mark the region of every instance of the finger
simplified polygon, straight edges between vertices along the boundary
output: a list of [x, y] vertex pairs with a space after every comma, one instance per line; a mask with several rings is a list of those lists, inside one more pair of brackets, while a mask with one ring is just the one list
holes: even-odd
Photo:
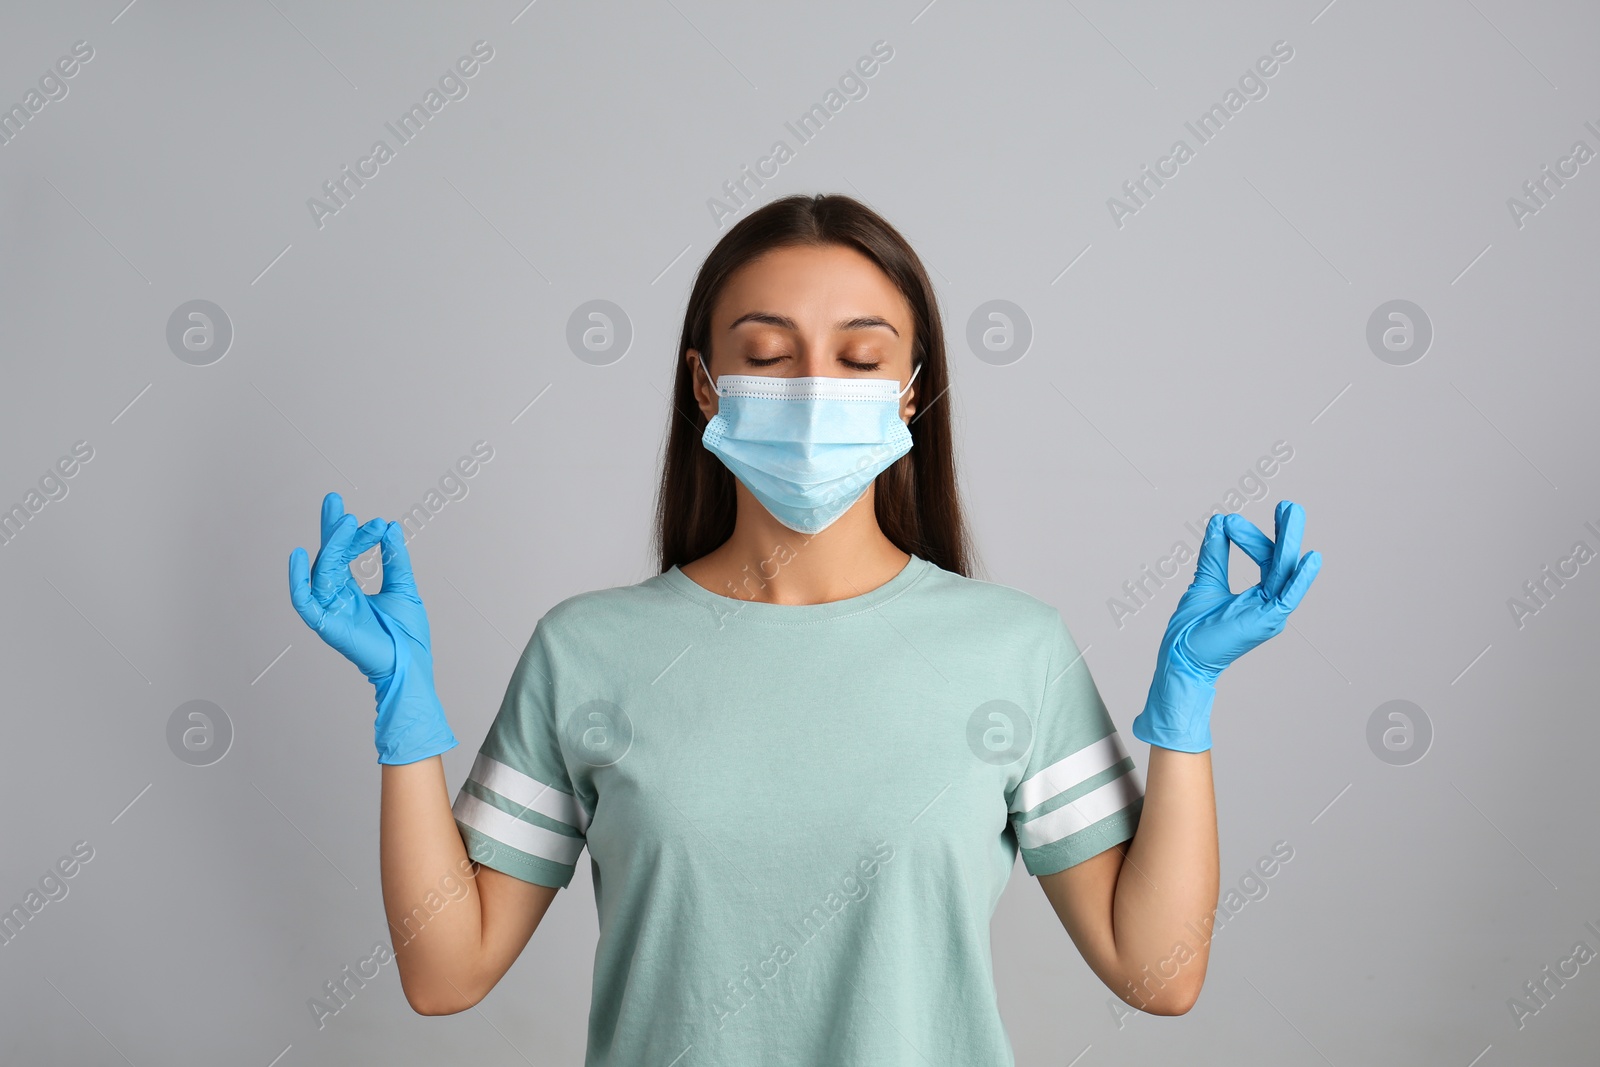
[[311, 575], [311, 592], [320, 603], [328, 604], [335, 593], [349, 577], [348, 567], [350, 560], [347, 550], [358, 529], [355, 516], [345, 513], [335, 521], [326, 541], [313, 565]]
[[382, 540], [383, 580], [380, 592], [416, 592], [413, 569], [404, 537], [404, 527], [401, 523], [390, 522]]
[[321, 545], [325, 546], [340, 518], [346, 513], [341, 495], [336, 492], [329, 492], [325, 496], [321, 509], [321, 523], [320, 527]]
[[1227, 533], [1232, 542], [1237, 545], [1255, 562], [1261, 567], [1265, 567], [1272, 560], [1273, 544], [1260, 529], [1240, 513], [1228, 513], [1227, 518]]
[[290, 554], [288, 568], [290, 598], [293, 606], [302, 619], [314, 629], [319, 629], [324, 615], [324, 610], [311, 594], [308, 556], [304, 548], [296, 547]]
[[1321, 559], [1319, 552], [1312, 550], [1305, 554], [1278, 600], [1286, 610], [1293, 611], [1299, 604], [1320, 569]]
[[1270, 596], [1276, 598], [1281, 595], [1297, 566], [1305, 521], [1305, 513], [1303, 508], [1291, 501], [1285, 500], [1279, 502], [1275, 511], [1276, 535], [1274, 539], [1274, 553], [1269, 567], [1263, 578], [1263, 590]]
[[1211, 587], [1225, 593], [1231, 592], [1228, 575], [1229, 555], [1229, 542], [1226, 531], [1226, 513], [1214, 513], [1208, 522], [1198, 556], [1193, 586]]
[[[386, 521], [376, 518], [351, 531], [355, 516], [346, 514], [349, 523], [337, 526], [330, 545], [319, 556], [314, 572], [314, 592], [324, 606], [331, 605], [341, 590], [352, 582], [350, 565], [356, 558], [373, 547], [380, 541]], [[357, 586], [353, 591], [358, 596], [362, 594]]]
[[382, 542], [388, 522], [384, 519], [375, 517], [358, 528], [347, 547], [350, 561], [352, 562], [366, 552]]

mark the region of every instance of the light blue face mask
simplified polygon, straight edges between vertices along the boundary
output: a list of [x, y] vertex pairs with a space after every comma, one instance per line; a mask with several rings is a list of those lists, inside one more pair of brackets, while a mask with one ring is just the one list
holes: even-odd
[[902, 390], [895, 379], [812, 377], [793, 378], [729, 375], [713, 380], [701, 357], [700, 364], [718, 396], [718, 412], [708, 423], [701, 440], [782, 525], [802, 534], [813, 535], [828, 527], [857, 502], [879, 473], [909, 451], [913, 439], [900, 414], [900, 400], [920, 371], [920, 364]]

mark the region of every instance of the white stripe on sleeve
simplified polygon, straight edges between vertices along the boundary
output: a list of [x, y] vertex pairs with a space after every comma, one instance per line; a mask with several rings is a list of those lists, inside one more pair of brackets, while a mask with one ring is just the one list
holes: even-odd
[[1044, 768], [1021, 783], [1017, 789], [1010, 811], [1027, 812], [1061, 793], [1077, 787], [1087, 780], [1126, 759], [1127, 754], [1115, 730], [1105, 737]]
[[570, 865], [576, 861], [584, 845], [583, 839], [567, 836], [522, 820], [462, 790], [452, 808], [455, 819], [498, 842], [528, 854], [560, 864]]
[[508, 765], [479, 752], [468, 778], [525, 810], [532, 810], [586, 833], [588, 824], [588, 816], [573, 795], [536, 780]]
[[1062, 840], [1127, 807], [1142, 795], [1133, 771], [1129, 771], [1080, 797], [1034, 819], [1014, 824], [1019, 844], [1022, 848], [1035, 849]]

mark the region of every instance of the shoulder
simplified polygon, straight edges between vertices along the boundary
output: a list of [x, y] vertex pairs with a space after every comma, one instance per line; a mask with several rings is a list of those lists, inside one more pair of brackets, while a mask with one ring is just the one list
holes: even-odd
[[958, 613], [968, 625], [984, 627], [1014, 637], [1031, 637], [1037, 639], [1052, 639], [1064, 624], [1060, 613], [1055, 606], [1022, 590], [1002, 584], [964, 576], [938, 567], [930, 563], [928, 572], [919, 584], [930, 594], [940, 599], [942, 607]]
[[636, 634], [651, 625], [652, 617], [674, 609], [681, 610], [682, 599], [664, 584], [659, 574], [634, 584], [594, 589], [569, 596], [550, 607], [537, 622], [532, 641], [563, 645], [576, 639], [591, 641]]

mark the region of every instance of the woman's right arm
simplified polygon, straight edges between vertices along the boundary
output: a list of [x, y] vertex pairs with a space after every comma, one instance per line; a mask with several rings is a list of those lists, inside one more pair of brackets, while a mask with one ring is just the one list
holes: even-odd
[[[380, 826], [380, 858], [383, 895], [403, 991], [412, 1009], [423, 1015], [453, 1014], [477, 1004], [508, 970], [533, 934], [558, 890], [522, 880], [470, 861], [450, 804], [441, 757], [433, 756], [415, 763], [383, 766]], [[436, 914], [424, 905], [431, 893]]]
[[[498, 982], [527, 943], [557, 891], [470, 862], [448, 798], [440, 754], [456, 746], [433, 684], [430, 628], [415, 583], [401, 525], [376, 518], [359, 526], [337, 493], [326, 494], [321, 511], [321, 546], [313, 564], [303, 548], [294, 548], [288, 562], [290, 597], [296, 611], [321, 639], [358, 666], [376, 688], [375, 742], [382, 771], [380, 858], [383, 895], [403, 990], [412, 1007], [424, 1015], [451, 1014], [475, 1005]], [[366, 551], [381, 544], [383, 582], [378, 594], [366, 594], [351, 576], [350, 563]]]

